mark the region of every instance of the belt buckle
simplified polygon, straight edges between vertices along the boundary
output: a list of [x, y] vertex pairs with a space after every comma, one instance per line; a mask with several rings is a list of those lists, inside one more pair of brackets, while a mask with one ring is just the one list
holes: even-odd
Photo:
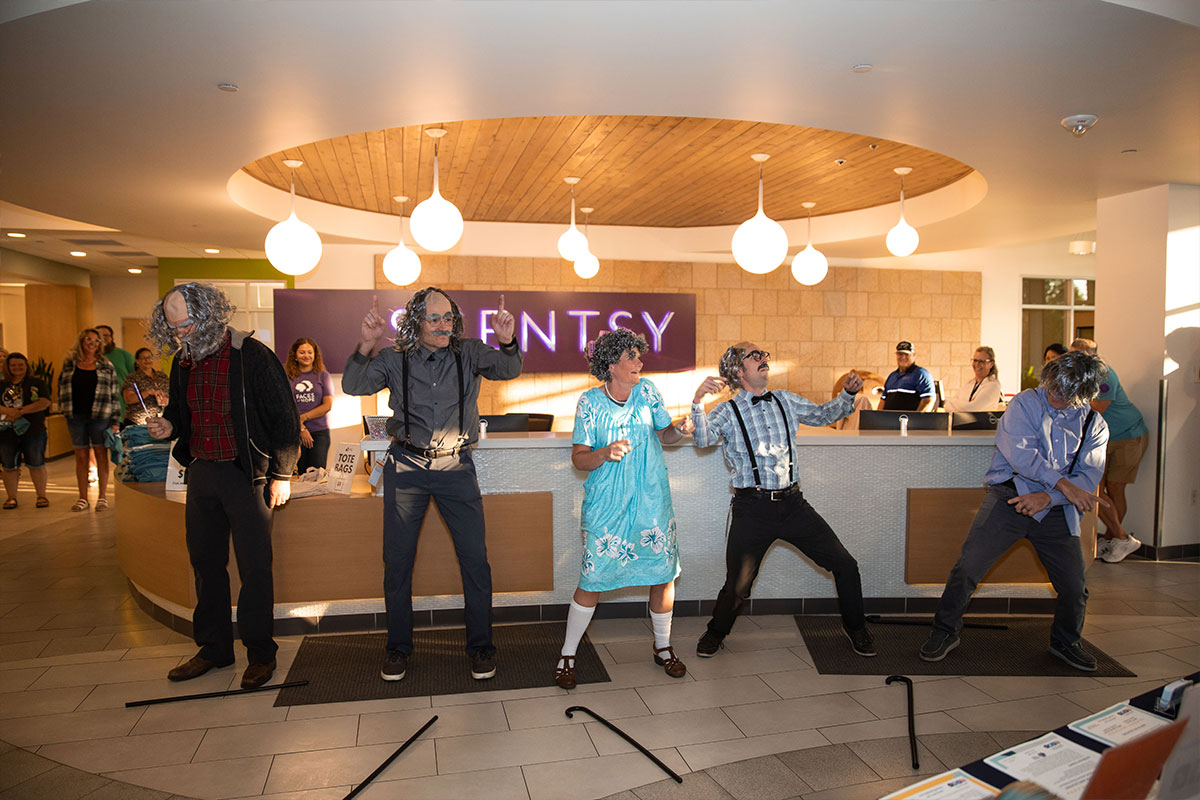
[[773, 502], [777, 502], [783, 499], [784, 494], [784, 490], [769, 490], [768, 495], [768, 499]]

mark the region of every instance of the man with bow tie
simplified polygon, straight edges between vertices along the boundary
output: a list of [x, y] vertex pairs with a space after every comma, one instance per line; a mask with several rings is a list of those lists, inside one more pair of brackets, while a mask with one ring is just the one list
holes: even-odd
[[[720, 376], [707, 377], [698, 387], [691, 406], [695, 447], [708, 447], [722, 441], [724, 459], [732, 471], [732, 519], [727, 538], [727, 576], [706, 631], [697, 644], [697, 656], [712, 657], [720, 650], [750, 592], [767, 549], [777, 540], [788, 542], [834, 577], [844, 629], [856, 654], [867, 657], [876, 656], [872, 637], [866, 629], [860, 576], [857, 564], [825, 520], [806, 502], [796, 478], [794, 438], [799, 424], [825, 426], [852, 413], [854, 395], [863, 387], [861, 376], [851, 371], [838, 398], [819, 405], [786, 390], [768, 391], [770, 354], [747, 341], [729, 347], [718, 364]], [[704, 397], [728, 388], [735, 396], [719, 404], [706, 416], [702, 403]]]

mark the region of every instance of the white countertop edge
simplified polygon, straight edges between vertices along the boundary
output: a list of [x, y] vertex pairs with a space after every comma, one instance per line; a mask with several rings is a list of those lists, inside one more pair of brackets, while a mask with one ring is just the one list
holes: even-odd
[[[914, 431], [903, 437], [894, 431], [835, 431], [827, 429], [804, 430], [796, 441], [796, 446], [953, 446], [990, 447], [994, 445], [994, 434], [990, 432], [965, 432], [949, 435], [938, 432]], [[474, 447], [482, 450], [550, 448], [569, 449], [572, 444], [571, 432], [499, 433], [480, 439]], [[388, 449], [389, 442], [385, 440], [362, 440], [362, 450], [381, 451]], [[677, 444], [665, 446], [669, 449], [693, 446], [691, 438], [686, 437]]]

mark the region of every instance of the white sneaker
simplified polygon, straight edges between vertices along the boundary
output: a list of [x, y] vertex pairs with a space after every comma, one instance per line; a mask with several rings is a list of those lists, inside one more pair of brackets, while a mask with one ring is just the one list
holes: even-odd
[[1127, 539], [1112, 539], [1109, 550], [1101, 558], [1108, 563], [1117, 563], [1123, 560], [1130, 554], [1141, 548], [1142, 542], [1131, 534], [1129, 534]]
[[1101, 558], [1110, 552], [1113, 539], [1108, 539], [1101, 537], [1097, 539], [1096, 548], [1096, 557]]

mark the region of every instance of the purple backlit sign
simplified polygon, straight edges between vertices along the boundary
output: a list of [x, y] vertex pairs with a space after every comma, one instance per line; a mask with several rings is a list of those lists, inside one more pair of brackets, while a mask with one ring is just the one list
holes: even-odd
[[[525, 355], [524, 372], [586, 372], [583, 348], [602, 331], [624, 326], [644, 335], [650, 348], [644, 359], [648, 371], [681, 371], [695, 368], [696, 315], [695, 294], [551, 292], [504, 291], [506, 309], [516, 317], [516, 335]], [[281, 360], [294, 339], [307, 335], [320, 345], [327, 371], [340, 372], [359, 339], [361, 321], [375, 296], [394, 329], [412, 290], [330, 290], [292, 289], [274, 291], [275, 338]], [[501, 293], [474, 291], [448, 291], [464, 315], [464, 335], [479, 338], [493, 346], [498, 344], [491, 324]]]

